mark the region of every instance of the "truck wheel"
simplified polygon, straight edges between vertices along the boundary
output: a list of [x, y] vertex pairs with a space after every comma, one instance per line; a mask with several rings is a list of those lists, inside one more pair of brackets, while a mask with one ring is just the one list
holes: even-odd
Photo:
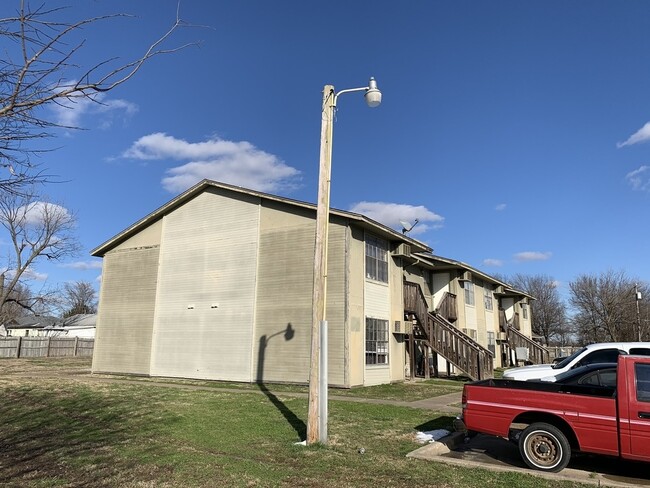
[[527, 427], [521, 434], [519, 441], [519, 450], [522, 457], [525, 462], [530, 468], [548, 472], [559, 472], [568, 465], [571, 454], [571, 449], [568, 441], [566, 437], [559, 429], [552, 425], [545, 423], [534, 423]]

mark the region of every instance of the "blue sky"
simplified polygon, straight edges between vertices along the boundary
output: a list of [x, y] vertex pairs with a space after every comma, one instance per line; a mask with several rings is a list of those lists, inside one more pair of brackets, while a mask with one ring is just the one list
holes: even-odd
[[[47, 187], [48, 196], [76, 213], [84, 254], [66, 264], [40, 264], [32, 271], [51, 286], [70, 280], [98, 281], [100, 263], [87, 252], [205, 177], [310, 202], [316, 202], [322, 87], [328, 83], [340, 89], [364, 86], [373, 75], [383, 93], [382, 106], [367, 109], [361, 93], [341, 96], [334, 132], [332, 207], [360, 212], [399, 229], [399, 220], [421, 220], [411, 235], [429, 244], [436, 254], [463, 261], [490, 274], [548, 274], [565, 287], [580, 274], [623, 269], [629, 276], [650, 282], [648, 207], [650, 194], [650, 3], [642, 1], [447, 1], [375, 2], [219, 1], [182, 0], [179, 11], [184, 20], [209, 27], [179, 30], [167, 45], [171, 47], [199, 39], [201, 45], [150, 61], [131, 82], [103, 97], [104, 106], [78, 104], [66, 111], [51, 111], [48, 116], [85, 127], [84, 131], [58, 130], [48, 144], [58, 150], [44, 154], [39, 161], [62, 181]], [[174, 22], [177, 4], [173, 0], [93, 1], [47, 2], [74, 6], [64, 15], [71, 19], [118, 12], [134, 13], [134, 19], [115, 19], [84, 30], [87, 41], [79, 60], [84, 65], [107, 58], [133, 59]], [[11, 4], [3, 2], [0, 13], [4, 18]]]

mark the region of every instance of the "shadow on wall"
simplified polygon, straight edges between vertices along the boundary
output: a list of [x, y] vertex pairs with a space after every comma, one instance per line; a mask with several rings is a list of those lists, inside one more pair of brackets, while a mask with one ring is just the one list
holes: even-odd
[[257, 374], [257, 382], [260, 389], [280, 412], [296, 432], [301, 440], [306, 438], [306, 424], [298, 417], [278, 398], [267, 388], [264, 382], [264, 368], [266, 349], [268, 347], [270, 340], [279, 335], [283, 335], [285, 341], [289, 341], [293, 339], [295, 332], [290, 322], [285, 329], [270, 335], [264, 335], [260, 337]]

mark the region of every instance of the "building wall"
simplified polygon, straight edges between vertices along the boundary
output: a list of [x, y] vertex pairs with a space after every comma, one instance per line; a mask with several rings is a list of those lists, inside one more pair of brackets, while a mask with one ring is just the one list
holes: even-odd
[[103, 267], [92, 368], [92, 372], [106, 372], [150, 375], [150, 357], [157, 284], [158, 264], [160, 247], [139, 248], [114, 250], [104, 256]]
[[[365, 365], [364, 376], [364, 385], [368, 386], [372, 385], [388, 383], [391, 379], [390, 362], [398, 358], [392, 358], [390, 325], [391, 317], [391, 303], [390, 282], [395, 279], [395, 275], [390, 269], [393, 264], [393, 260], [388, 256], [389, 278], [389, 283], [383, 283], [367, 279], [365, 280], [364, 295], [365, 296], [363, 329], [365, 335], [365, 318], [373, 318], [388, 321], [389, 331], [389, 364], [383, 365]], [[365, 354], [365, 338], [364, 340], [364, 356]], [[365, 247], [364, 249], [364, 263], [365, 261]]]
[[158, 221], [154, 222], [136, 234], [115, 247], [111, 252], [124, 249], [131, 249], [143, 247], [160, 246], [161, 242], [161, 236], [163, 224], [163, 219], [159, 219]]
[[352, 227], [350, 231], [349, 252], [350, 256], [349, 263], [349, 305], [349, 358], [349, 386], [359, 386], [364, 384], [365, 358], [365, 310], [364, 306], [365, 296], [365, 253], [364, 230]]
[[[314, 257], [315, 227], [314, 213], [303, 209], [290, 209], [275, 202], [268, 202], [262, 207], [260, 223], [260, 247], [258, 273], [255, 334], [252, 361], [256, 380], [298, 382], [308, 383], [309, 378], [311, 351], [313, 269]], [[327, 308], [329, 364], [328, 379], [332, 386], [346, 386], [346, 267], [347, 225], [333, 218], [329, 229], [328, 250]]]
[[406, 354], [404, 336], [400, 334], [393, 334], [394, 326], [395, 322], [404, 322], [404, 311], [402, 258], [393, 259], [389, 256], [389, 283], [390, 303], [389, 338], [389, 351], [390, 381], [392, 382], [405, 380], [405, 376]]
[[295, 212], [284, 212], [273, 205], [263, 205], [260, 215], [260, 245], [258, 253], [258, 275], [252, 365], [255, 381], [291, 381], [308, 382], [310, 358], [311, 320], [314, 247], [314, 220], [301, 213], [298, 208]]
[[252, 381], [251, 360], [257, 268], [259, 213], [259, 199], [245, 194], [229, 194], [220, 189], [209, 189], [165, 216], [163, 225], [151, 368], [151, 375], [242, 381]]
[[[433, 274], [433, 307], [437, 307], [440, 303], [445, 293], [453, 293], [451, 290], [450, 283], [451, 277], [449, 272], [437, 272]], [[457, 297], [457, 305], [459, 302], [460, 297]]]

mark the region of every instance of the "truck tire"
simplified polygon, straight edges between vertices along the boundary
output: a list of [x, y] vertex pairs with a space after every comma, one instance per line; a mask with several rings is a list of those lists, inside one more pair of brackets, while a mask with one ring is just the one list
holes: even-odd
[[525, 462], [530, 468], [548, 472], [558, 472], [565, 468], [568, 464], [571, 456], [571, 449], [568, 441], [566, 437], [559, 429], [552, 425], [545, 423], [534, 423], [527, 427], [521, 434], [519, 440], [519, 449], [521, 456]]

